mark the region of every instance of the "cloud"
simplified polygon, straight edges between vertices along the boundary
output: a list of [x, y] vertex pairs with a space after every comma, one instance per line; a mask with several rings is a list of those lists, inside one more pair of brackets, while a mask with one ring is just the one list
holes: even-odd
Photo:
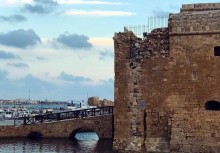
[[17, 14], [9, 16], [8, 17], [4, 16], [0, 16], [0, 20], [3, 21], [13, 23], [15, 23], [27, 21], [26, 17], [25, 17], [21, 15], [15, 15]]
[[[31, 93], [31, 98], [37, 98], [35, 99], [45, 98], [43, 99], [47, 98], [48, 94], [52, 99], [53, 95], [58, 94], [59, 94], [59, 92], [55, 92], [52, 90], [58, 88], [57, 86], [53, 84], [42, 80], [30, 74], [27, 75], [19, 79], [13, 80], [8, 79], [7, 76], [8, 75], [6, 71], [2, 70], [0, 70], [0, 82], [2, 90], [1, 89], [0, 97], [4, 98], [5, 99], [11, 99], [24, 98], [28, 98], [28, 93], [30, 89]], [[50, 93], [51, 90], [51, 95]]]
[[62, 44], [71, 48], [75, 48], [79, 49], [84, 48], [88, 48], [92, 47], [92, 45], [89, 41], [88, 43], [89, 38], [88, 37], [84, 35], [72, 34], [62, 34], [57, 38], [57, 42], [61, 43]]
[[91, 79], [80, 76], [75, 76], [71, 74], [68, 74], [64, 72], [61, 72], [58, 78], [59, 79], [66, 81], [76, 82], [87, 81], [91, 81]]
[[40, 57], [36, 57], [37, 60], [46, 60], [48, 58]]
[[19, 6], [27, 3], [31, 3], [33, 1], [31, 0], [0, 0], [0, 4], [3, 5], [9, 6], [12, 5], [18, 5]]
[[34, 0], [36, 3], [49, 5], [52, 6], [56, 6], [57, 5], [57, 1], [51, 0]]
[[5, 80], [8, 74], [7, 71], [0, 69], [0, 80], [3, 81]]
[[6, 65], [11, 66], [18, 68], [28, 68], [29, 66], [27, 64], [23, 63], [9, 63]]
[[56, 1], [60, 4], [70, 4], [74, 5], [76, 4], [80, 5], [78, 4], [83, 5], [128, 5], [128, 3], [114, 2], [105, 1], [97, 0], [58, 0]]
[[44, 14], [48, 13], [52, 11], [51, 8], [48, 8], [40, 5], [36, 5], [26, 4], [24, 7], [24, 9], [32, 13]]
[[12, 53], [1, 50], [0, 51], [0, 59], [13, 59], [20, 58], [20, 57], [13, 54]]
[[64, 15], [77, 16], [91, 16], [98, 17], [96, 16], [103, 17], [118, 16], [131, 16], [136, 15], [136, 14], [132, 12], [120, 11], [112, 11], [96, 10], [89, 11], [85, 10], [68, 10], [70, 11], [66, 11], [64, 14]]
[[33, 46], [37, 44], [37, 43], [41, 43], [41, 40], [39, 36], [32, 30], [31, 29], [26, 31], [22, 29], [18, 29], [18, 30], [11, 31], [7, 33], [3, 34], [0, 33], [0, 44], [13, 47], [22, 48], [27, 48], [29, 46]]
[[156, 9], [152, 11], [153, 15], [157, 17], [168, 17], [170, 12], [159, 9]]
[[19, 79], [15, 80], [10, 80], [7, 78], [8, 74], [7, 71], [0, 69], [0, 82], [1, 88], [0, 97], [3, 99], [11, 99], [24, 98], [28, 98], [29, 94], [29, 89], [31, 94], [30, 93], [31, 98], [38, 100], [44, 99], [59, 100], [68, 100], [74, 98], [74, 99], [83, 100], [87, 100], [87, 94], [88, 92], [88, 96], [98, 96], [102, 99], [106, 98], [109, 99], [114, 99], [114, 81], [113, 79], [105, 80], [101, 80], [101, 84], [95, 86], [93, 85], [84, 84], [77, 82], [73, 84], [69, 83], [64, 85], [59, 85], [45, 81], [42, 80], [30, 74], [27, 75]]
[[53, 8], [58, 5], [56, 1], [50, 0], [34, 0], [35, 4], [34, 5], [32, 4], [25, 4], [23, 10], [29, 11], [29, 12], [33, 13], [42, 14], [46, 14], [51, 12], [55, 9]]
[[114, 54], [110, 51], [106, 49], [105, 50], [100, 52], [99, 55], [100, 53], [100, 59], [103, 60], [108, 57], [114, 57]]
[[[38, 95], [38, 97], [42, 97], [39, 95], [43, 94], [42, 95], [46, 96], [46, 95], [49, 91], [54, 89], [55, 87], [55, 85], [51, 83], [44, 81], [30, 74], [29, 74], [24, 77], [13, 81], [9, 80], [8, 81], [10, 86], [9, 87], [14, 89], [10, 89], [17, 95], [17, 97], [18, 98], [22, 98], [18, 96], [23, 95], [25, 94], [25, 89], [27, 92], [30, 88], [32, 95]], [[20, 92], [22, 93], [20, 95], [19, 93], [22, 88], [24, 90]], [[10, 84], [14, 83], [13, 84], [13, 85]]]

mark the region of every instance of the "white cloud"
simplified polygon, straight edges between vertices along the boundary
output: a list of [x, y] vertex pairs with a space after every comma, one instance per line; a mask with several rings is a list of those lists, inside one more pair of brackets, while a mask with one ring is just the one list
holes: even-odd
[[0, 4], [3, 5], [20, 5], [33, 3], [33, 0], [0, 0]]
[[[81, 4], [79, 5], [128, 5], [128, 3], [122, 2], [113, 2], [98, 0], [53, 0], [53, 1], [58, 3], [59, 4], [64, 4], [77, 5]], [[19, 5], [28, 4], [32, 4], [35, 2], [32, 0], [0, 0], [0, 4], [3, 5]]]
[[136, 14], [132, 12], [120, 11], [111, 11], [95, 10], [90, 11], [82, 10], [68, 10], [70, 11], [67, 11], [63, 14], [67, 15], [76, 16], [97, 16], [95, 17], [99, 16], [101, 17], [116, 16], [129, 16], [136, 15]]
[[104, 48], [109, 47], [107, 48], [112, 48], [112, 50], [114, 45], [113, 42], [113, 38], [109, 37], [92, 37], [89, 39], [89, 43], [90, 42], [95, 46], [101, 47]]
[[85, 4], [89, 5], [87, 4], [96, 5], [127, 5], [128, 3], [115, 2], [111, 2], [98, 0], [58, 0], [56, 1], [60, 4], [73, 4], [71, 5], [76, 4]]

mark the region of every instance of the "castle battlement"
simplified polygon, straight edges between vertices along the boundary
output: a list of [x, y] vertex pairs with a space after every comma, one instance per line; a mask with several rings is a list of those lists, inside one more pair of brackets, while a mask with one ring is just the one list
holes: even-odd
[[197, 4], [183, 4], [181, 10], [181, 12], [190, 11], [198, 11], [213, 10], [220, 10], [220, 3], [209, 3], [203, 4], [205, 3], [201, 3]]

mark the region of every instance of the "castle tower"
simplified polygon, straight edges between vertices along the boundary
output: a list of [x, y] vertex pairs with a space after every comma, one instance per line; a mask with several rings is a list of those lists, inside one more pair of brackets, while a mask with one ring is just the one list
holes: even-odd
[[115, 125], [114, 149], [118, 150], [140, 152], [147, 151], [170, 152], [191, 152], [210, 151], [217, 152], [220, 141], [220, 111], [217, 111], [220, 98], [220, 31], [220, 3], [210, 3], [208, 4], [193, 4], [183, 5], [180, 13], [169, 15], [169, 23], [167, 28], [158, 28], [145, 35], [144, 39], [136, 37], [134, 33], [130, 31], [126, 31], [122, 33], [116, 33], [114, 37], [115, 53]]

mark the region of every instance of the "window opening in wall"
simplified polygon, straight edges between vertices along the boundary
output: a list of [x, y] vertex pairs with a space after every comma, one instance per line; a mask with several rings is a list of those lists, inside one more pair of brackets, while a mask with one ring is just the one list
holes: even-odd
[[220, 112], [220, 102], [216, 101], [207, 101], [205, 104], [205, 109], [208, 110], [218, 111], [219, 110]]
[[215, 46], [214, 49], [214, 56], [220, 56], [220, 46]]

